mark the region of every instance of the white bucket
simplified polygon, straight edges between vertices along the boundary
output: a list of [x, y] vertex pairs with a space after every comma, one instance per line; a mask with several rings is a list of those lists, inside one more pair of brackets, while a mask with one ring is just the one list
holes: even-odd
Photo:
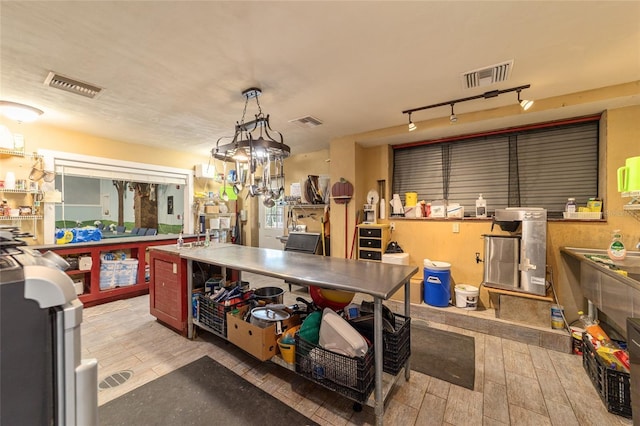
[[465, 309], [470, 310], [476, 310], [477, 308], [479, 293], [479, 288], [471, 285], [464, 284], [460, 284], [455, 286], [455, 295], [456, 307]]

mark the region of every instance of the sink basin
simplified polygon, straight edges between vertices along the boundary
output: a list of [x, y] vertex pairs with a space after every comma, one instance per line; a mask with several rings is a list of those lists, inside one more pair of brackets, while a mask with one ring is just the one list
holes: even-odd
[[619, 270], [626, 271], [628, 277], [637, 281], [640, 281], [640, 252], [636, 251], [628, 251], [625, 259], [614, 261], [609, 259], [607, 251], [602, 249], [593, 249], [568, 247], [566, 249], [571, 251], [579, 256], [583, 256], [590, 261], [599, 264], [604, 267], [608, 267], [613, 270], [617, 269]]

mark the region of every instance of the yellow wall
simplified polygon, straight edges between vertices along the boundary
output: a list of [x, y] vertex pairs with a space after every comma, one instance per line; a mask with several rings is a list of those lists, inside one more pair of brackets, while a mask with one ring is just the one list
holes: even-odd
[[[607, 221], [593, 223], [553, 221], [548, 224], [548, 263], [552, 268], [561, 303], [570, 320], [582, 305], [582, 296], [579, 290], [569, 283], [567, 271], [563, 271], [559, 251], [562, 246], [605, 248], [609, 240], [611, 229], [622, 229], [624, 240], [630, 250], [640, 239], [640, 220], [622, 211], [622, 205], [628, 201], [617, 194], [616, 169], [623, 165], [626, 157], [640, 156], [640, 105], [610, 110], [603, 114], [601, 133], [606, 148], [601, 154], [602, 175], [601, 185]], [[388, 145], [364, 149], [358, 142], [368, 139], [404, 134], [407, 126], [403, 125], [345, 137], [331, 141], [330, 149], [292, 156], [285, 161], [285, 193], [290, 194], [289, 184], [303, 179], [309, 174], [330, 174], [331, 186], [343, 178], [354, 184], [354, 195], [347, 205], [331, 202], [331, 252], [334, 257], [349, 257], [353, 240], [356, 211], [361, 211], [368, 191], [372, 189], [378, 190], [378, 180], [386, 180], [386, 202], [391, 198], [392, 151]], [[391, 235], [410, 256], [410, 263], [422, 268], [422, 259], [427, 258], [452, 262], [453, 283], [468, 283], [478, 285], [482, 279], [483, 263], [475, 263], [475, 252], [483, 253], [483, 234], [491, 232], [491, 220], [458, 220], [460, 233], [452, 233], [452, 220], [414, 220], [396, 219], [396, 232]], [[180, 168], [192, 169], [195, 164], [208, 162], [209, 158], [182, 152], [125, 143], [35, 123], [23, 124], [0, 120], [13, 132], [24, 134], [27, 152], [46, 149]], [[536, 107], [550, 110], [581, 102], [638, 94], [638, 81], [606, 91], [591, 91], [543, 100]], [[251, 218], [245, 226], [243, 240], [245, 244], [257, 246], [257, 200], [249, 198], [245, 206]], [[466, 118], [472, 120], [490, 119], [500, 114], [516, 113], [513, 107], [469, 114]], [[215, 190], [216, 184], [209, 180], [195, 179], [196, 190]], [[449, 125], [448, 120], [438, 119], [419, 123], [420, 127]], [[309, 230], [316, 230], [317, 221], [309, 219]], [[487, 305], [487, 296], [483, 292], [481, 302]], [[244, 203], [244, 193], [238, 199]]]
[[[550, 221], [548, 225], [547, 261], [552, 270], [559, 299], [569, 319], [574, 319], [578, 310], [584, 307], [581, 291], [570, 285], [560, 259], [560, 246], [606, 248], [612, 229], [621, 229], [624, 235], [624, 241], [631, 250], [640, 239], [640, 221], [622, 209], [622, 205], [630, 200], [621, 198], [617, 190], [616, 174], [617, 168], [623, 165], [626, 158], [640, 155], [640, 105], [607, 111], [603, 116], [601, 124], [601, 134], [605, 149], [601, 154], [603, 175], [601, 179], [601, 194], [604, 198], [604, 210], [607, 218], [606, 222], [582, 222]], [[451, 262], [452, 284], [466, 283], [480, 285], [483, 275], [483, 263], [475, 263], [475, 253], [483, 254], [483, 234], [502, 233], [497, 227], [491, 232], [491, 220], [466, 219], [462, 220], [426, 220], [394, 219], [396, 231], [391, 234], [391, 240], [397, 241], [404, 251], [410, 254], [410, 263], [419, 267], [421, 272], [424, 258]], [[387, 147], [377, 147], [363, 150], [358, 159], [344, 160], [350, 151], [360, 152], [357, 141], [362, 139], [362, 134], [349, 138], [343, 138], [331, 143], [332, 168], [331, 172], [332, 180], [338, 176], [348, 175], [352, 178], [356, 189], [354, 199], [360, 209], [368, 189], [377, 188], [376, 179], [387, 179], [387, 198], [390, 190], [392, 156]], [[488, 296], [485, 289], [481, 294], [481, 303], [488, 306]], [[460, 225], [460, 233], [453, 233], [454, 222]], [[334, 227], [338, 221], [338, 229], [343, 218], [339, 214], [334, 221]], [[336, 155], [344, 159], [339, 162], [333, 160]], [[376, 137], [375, 132], [369, 132], [367, 136]], [[388, 128], [380, 132], [389, 132]]]
[[42, 124], [37, 122], [20, 124], [4, 119], [0, 119], [0, 124], [6, 125], [11, 132], [23, 134], [25, 138], [25, 152], [32, 152], [42, 149], [61, 151], [84, 155], [159, 165], [163, 166], [187, 169], [192, 169], [196, 163], [207, 163], [209, 157], [203, 156], [198, 156], [181, 151], [132, 144], [85, 134]]

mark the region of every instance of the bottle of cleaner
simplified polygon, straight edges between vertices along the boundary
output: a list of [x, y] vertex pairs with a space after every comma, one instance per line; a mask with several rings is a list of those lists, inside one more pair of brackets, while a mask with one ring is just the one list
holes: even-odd
[[210, 245], [211, 238], [210, 237], [210, 233], [209, 229], [206, 229], [205, 234], [204, 246], [207, 247], [211, 246]]
[[621, 235], [620, 230], [614, 230], [612, 236], [612, 240], [608, 248], [608, 255], [611, 260], [624, 260], [626, 256], [626, 249], [623, 244]]
[[485, 198], [484, 200], [482, 194], [479, 194], [479, 197], [476, 201], [476, 217], [481, 218], [486, 218], [487, 216], [486, 201]]
[[576, 202], [575, 198], [568, 198], [565, 208], [565, 212], [570, 213], [575, 213], [576, 211]]
[[180, 232], [177, 241], [177, 248], [179, 249], [183, 248], [184, 244], [184, 241], [182, 232]]

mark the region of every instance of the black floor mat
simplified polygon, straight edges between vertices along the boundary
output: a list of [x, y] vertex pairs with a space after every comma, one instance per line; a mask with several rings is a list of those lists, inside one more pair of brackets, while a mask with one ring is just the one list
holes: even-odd
[[418, 372], [473, 390], [475, 373], [475, 343], [473, 337], [429, 327], [412, 325], [411, 332], [411, 369]]
[[255, 386], [212, 359], [206, 356], [127, 393], [99, 407], [99, 422], [100, 426], [115, 425], [208, 425], [271, 425], [275, 426], [290, 425], [313, 425], [317, 424], [284, 403]]

